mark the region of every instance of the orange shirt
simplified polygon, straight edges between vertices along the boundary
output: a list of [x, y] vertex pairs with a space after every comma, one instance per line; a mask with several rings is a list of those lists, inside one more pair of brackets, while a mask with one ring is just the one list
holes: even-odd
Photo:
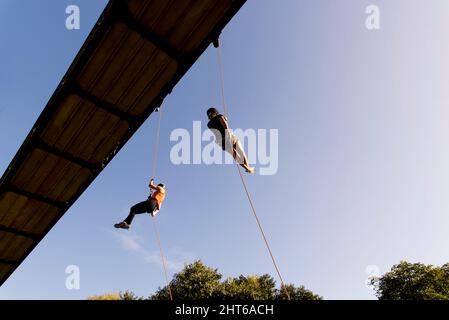
[[152, 195], [152, 198], [155, 199], [158, 204], [159, 208], [160, 207], [165, 198], [166, 193], [164, 189], [161, 189], [164, 191], [155, 190]]

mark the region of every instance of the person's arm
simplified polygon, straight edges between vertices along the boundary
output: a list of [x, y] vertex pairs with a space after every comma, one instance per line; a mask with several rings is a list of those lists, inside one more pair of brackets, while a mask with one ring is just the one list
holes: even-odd
[[155, 179], [151, 178], [150, 183], [149, 185], [150, 189], [159, 191], [161, 192], [165, 192], [165, 190], [161, 187], [154, 184], [154, 180]]
[[152, 177], [149, 184], [150, 189], [154, 190], [158, 190], [157, 186], [154, 184], [154, 180]]
[[229, 128], [227, 120], [224, 116], [220, 116], [219, 120], [221, 125], [227, 130], [229, 130]]

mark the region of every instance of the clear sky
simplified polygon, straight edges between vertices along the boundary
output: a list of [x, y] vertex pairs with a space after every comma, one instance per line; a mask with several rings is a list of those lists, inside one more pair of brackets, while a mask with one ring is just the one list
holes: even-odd
[[[401, 260], [440, 265], [449, 261], [449, 166], [449, 107], [449, 44], [446, 31], [449, 27], [449, 2], [442, 0], [282, 0], [250, 0], [222, 33], [227, 97], [231, 122], [235, 128], [279, 129], [279, 171], [273, 176], [254, 175], [247, 179], [263, 224], [286, 281], [305, 286], [328, 299], [374, 299], [373, 292], [366, 288], [367, 268], [374, 264], [382, 274]], [[98, 178], [0, 289], [0, 299], [83, 299], [90, 295], [129, 289], [145, 297], [165, 284], [151, 222], [147, 216], [137, 216], [131, 232], [113, 229], [112, 225], [124, 217], [131, 205], [146, 198], [157, 117], [152, 116], [107, 167]], [[177, 128], [192, 129], [192, 121], [201, 120], [205, 128], [205, 109], [211, 105], [221, 106], [215, 48], [210, 47], [165, 101], [157, 177], [168, 185], [168, 196], [158, 220], [163, 244], [172, 274], [194, 259], [201, 259], [227, 276], [270, 273], [276, 275], [251, 213], [234, 166], [174, 165], [170, 162], [170, 133]], [[0, 0], [0, 7], [0, 134], [0, 172], [4, 171], [52, 94], [105, 6], [106, 1], [65, 1]], [[69, 31], [65, 28], [65, 7], [76, 3], [81, 9], [81, 30]], [[372, 4], [380, 6], [381, 30], [370, 31], [365, 28], [366, 7]], [[69, 265], [78, 265], [81, 272], [80, 290], [67, 290], [65, 268]]]

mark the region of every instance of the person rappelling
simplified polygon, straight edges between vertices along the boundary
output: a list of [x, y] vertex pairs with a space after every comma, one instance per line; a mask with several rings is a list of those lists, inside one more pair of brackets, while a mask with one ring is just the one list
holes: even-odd
[[234, 159], [238, 164], [244, 168], [246, 172], [250, 173], [254, 173], [254, 168], [249, 166], [248, 160], [245, 152], [238, 138], [233, 134], [229, 128], [227, 118], [221, 114], [219, 112], [217, 109], [212, 107], [207, 110], [207, 114], [209, 121], [207, 125], [210, 130], [212, 131], [215, 136], [215, 142], [225, 151], [232, 155]]
[[160, 183], [157, 185], [154, 184], [154, 179], [152, 178], [149, 184], [150, 190], [150, 194], [147, 200], [140, 202], [135, 205], [131, 207], [129, 214], [126, 219], [121, 222], [114, 225], [115, 228], [129, 229], [136, 214], [149, 213], [153, 217], [158, 213], [161, 207], [166, 195], [166, 188], [164, 184]]

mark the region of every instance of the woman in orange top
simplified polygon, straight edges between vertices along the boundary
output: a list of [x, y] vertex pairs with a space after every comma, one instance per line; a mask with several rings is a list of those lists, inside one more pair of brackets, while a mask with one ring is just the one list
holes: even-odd
[[150, 188], [150, 195], [147, 200], [141, 202], [131, 207], [130, 212], [127, 218], [123, 221], [114, 225], [115, 228], [129, 229], [134, 218], [136, 214], [149, 213], [154, 217], [160, 209], [163, 202], [166, 194], [165, 186], [162, 182], [156, 186], [154, 183], [154, 179], [152, 178], [149, 185]]

